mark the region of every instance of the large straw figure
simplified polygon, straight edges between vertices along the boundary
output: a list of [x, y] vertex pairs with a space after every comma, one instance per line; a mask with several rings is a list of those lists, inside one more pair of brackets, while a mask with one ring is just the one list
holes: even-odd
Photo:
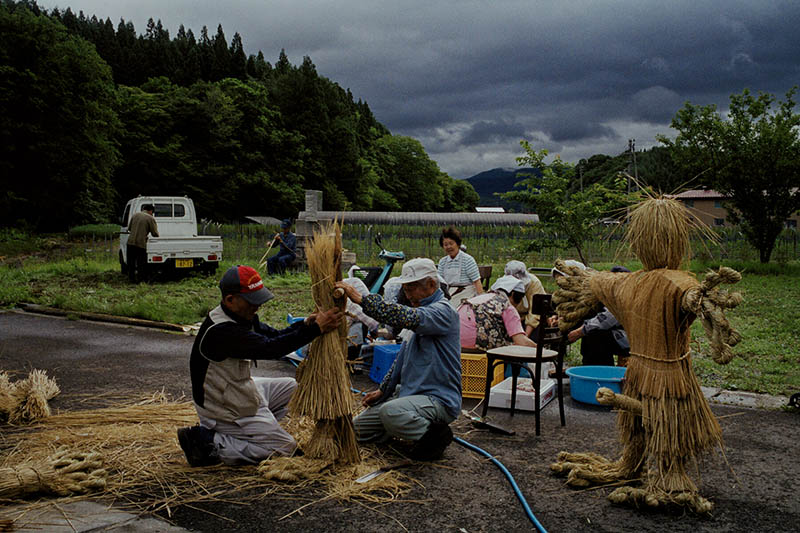
[[571, 275], [556, 280], [560, 288], [554, 296], [562, 330], [568, 330], [588, 311], [602, 302], [618, 319], [628, 334], [631, 349], [623, 395], [616, 395], [607, 388], [597, 392], [598, 401], [619, 408], [618, 429], [623, 448], [621, 456], [616, 462], [592, 453], [559, 453], [558, 462], [551, 465], [553, 471], [568, 474], [568, 485], [583, 487], [595, 483], [624, 483], [608, 496], [614, 502], [655, 508], [666, 505], [682, 505], [701, 513], [710, 512], [714, 505], [701, 496], [686, 471], [703, 451], [722, 445], [721, 429], [702, 393], [691, 363], [689, 347], [691, 322], [699, 316], [711, 342], [712, 356], [717, 363], [726, 364], [732, 359], [731, 347], [739, 342], [740, 336], [730, 327], [722, 311], [740, 304], [741, 296], [713, 288], [721, 282], [736, 283], [741, 279], [740, 273], [725, 267], [707, 274], [702, 284], [680, 266], [689, 253], [689, 216], [682, 204], [670, 199], [650, 198], [637, 205], [632, 212], [627, 237], [633, 251], [642, 262], [644, 269], [631, 274], [589, 273], [557, 264], [557, 268]]
[[[297, 374], [298, 387], [289, 404], [289, 409], [293, 416], [308, 416], [316, 421], [315, 433], [303, 449], [307, 457], [349, 464], [359, 462], [360, 457], [352, 422], [352, 401], [349, 378], [345, 363], [347, 326], [343, 320], [339, 328], [316, 338], [310, 345], [308, 356], [299, 366]], [[312, 296], [317, 309], [326, 310], [336, 306], [343, 310], [346, 302], [345, 297], [333, 298], [334, 283], [341, 280], [341, 260], [342, 250], [340, 225], [335, 222], [329, 226], [314, 232], [313, 239], [307, 249], [307, 259], [312, 282]]]

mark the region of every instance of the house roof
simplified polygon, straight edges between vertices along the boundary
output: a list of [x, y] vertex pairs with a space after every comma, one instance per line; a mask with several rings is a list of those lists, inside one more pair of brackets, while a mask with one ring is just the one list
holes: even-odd
[[282, 221], [274, 217], [264, 216], [244, 216], [243, 218], [250, 221], [260, 224], [269, 226], [274, 225], [280, 225]]
[[676, 195], [669, 195], [667, 196], [679, 200], [696, 199], [718, 199], [726, 197], [722, 194], [710, 189], [708, 190], [688, 190]]

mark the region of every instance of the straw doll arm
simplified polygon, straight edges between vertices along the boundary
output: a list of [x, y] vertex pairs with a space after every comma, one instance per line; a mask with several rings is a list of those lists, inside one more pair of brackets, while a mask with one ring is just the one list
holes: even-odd
[[556, 276], [555, 281], [559, 288], [553, 293], [552, 302], [559, 317], [559, 329], [563, 332], [568, 332], [587, 315], [593, 311], [598, 311], [602, 309], [602, 305], [590, 288], [590, 280], [596, 273], [565, 265], [563, 261], [559, 260], [555, 262], [555, 268], [568, 276]]
[[622, 394], [616, 393], [610, 389], [605, 387], [600, 387], [596, 393], [597, 402], [603, 405], [609, 405], [618, 409], [628, 411], [638, 416], [641, 416], [643, 411], [642, 403], [638, 400]]
[[700, 285], [685, 292], [681, 304], [682, 309], [698, 316], [711, 344], [712, 357], [718, 364], [728, 364], [734, 356], [730, 348], [740, 342], [742, 336], [731, 327], [724, 313], [725, 309], [733, 309], [741, 303], [742, 297], [740, 293], [729, 293], [725, 290], [714, 288], [721, 283], [734, 284], [741, 280], [741, 273], [727, 267], [721, 267], [716, 271], [709, 271]]

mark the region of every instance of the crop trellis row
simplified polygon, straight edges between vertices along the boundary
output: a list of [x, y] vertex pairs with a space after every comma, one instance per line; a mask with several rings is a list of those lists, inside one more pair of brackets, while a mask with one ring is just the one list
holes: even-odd
[[[542, 247], [534, 251], [527, 249], [532, 240], [542, 243], [558, 241], [557, 236], [537, 230], [535, 225], [512, 226], [477, 225], [459, 227], [468, 252], [481, 264], [497, 264], [513, 259], [521, 260], [529, 264], [550, 264], [557, 258], [575, 258], [577, 252], [572, 248], [554, 245]], [[438, 241], [442, 224], [401, 225], [379, 224], [346, 224], [342, 227], [344, 248], [356, 253], [358, 263], [362, 266], [376, 265], [382, 262], [378, 257], [380, 250], [374, 242], [375, 236], [380, 233], [388, 250], [401, 250], [409, 257], [429, 257], [436, 260], [444, 255]], [[258, 260], [271, 239], [279, 230], [276, 226], [266, 226], [255, 224], [225, 224], [199, 228], [199, 234], [222, 235], [224, 244], [224, 258], [234, 261]], [[737, 227], [713, 228], [719, 239], [717, 243], [696, 237], [692, 239], [692, 257], [713, 260], [758, 261], [758, 252], [746, 240]], [[605, 263], [628, 259], [617, 255], [620, 247], [621, 230], [612, 228], [598, 228], [594, 236], [585, 243], [585, 251], [591, 262]], [[102, 231], [94, 232], [86, 227], [87, 231], [70, 231], [71, 240], [83, 243], [84, 255], [104, 259], [109, 253], [116, 257], [116, 237]], [[772, 262], [781, 263], [800, 260], [800, 246], [797, 229], [787, 228], [777, 238]]]

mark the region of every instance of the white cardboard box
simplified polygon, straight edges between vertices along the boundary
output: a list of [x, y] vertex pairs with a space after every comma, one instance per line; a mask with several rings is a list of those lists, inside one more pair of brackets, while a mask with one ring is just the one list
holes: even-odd
[[[491, 388], [489, 403], [490, 407], [511, 409], [511, 386], [512, 378], [509, 377]], [[534, 411], [534, 394], [530, 378], [518, 378], [517, 383], [517, 387], [515, 409]], [[554, 379], [545, 378], [541, 380], [540, 397], [540, 408], [546, 406], [554, 397], [556, 393], [556, 384]]]

